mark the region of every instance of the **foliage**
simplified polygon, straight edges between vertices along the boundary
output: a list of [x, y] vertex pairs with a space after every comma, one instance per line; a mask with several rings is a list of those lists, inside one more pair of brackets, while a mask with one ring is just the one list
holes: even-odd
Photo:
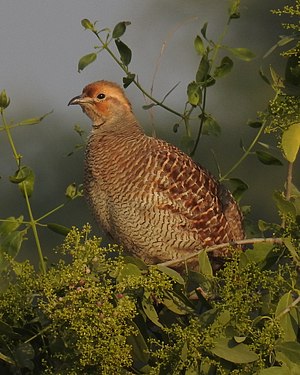
[[[2, 121], [2, 126], [0, 126], [0, 130], [6, 133], [13, 155], [16, 166], [15, 174], [9, 177], [10, 182], [17, 185], [25, 201], [28, 219], [21, 215], [17, 218], [12, 216], [4, 219], [0, 218], [0, 271], [6, 268], [5, 254], [9, 254], [13, 258], [17, 256], [25, 239], [27, 234], [31, 230], [33, 234], [39, 259], [39, 264], [42, 272], [46, 273], [46, 265], [39, 237], [39, 228], [47, 228], [55, 232], [65, 235], [69, 232], [69, 228], [59, 224], [47, 221], [49, 216], [61, 209], [69, 202], [77, 198], [82, 196], [82, 187], [71, 184], [66, 188], [65, 195], [67, 201], [61, 204], [37, 218], [34, 217], [33, 210], [31, 206], [30, 199], [35, 189], [35, 175], [33, 169], [24, 164], [23, 157], [17, 150], [12, 133], [14, 129], [24, 126], [29, 126], [39, 124], [49, 113], [39, 117], [35, 117], [23, 120], [17, 123], [7, 121], [5, 112], [10, 103], [10, 99], [7, 95], [4, 89], [0, 94], [0, 113]], [[81, 136], [79, 131], [75, 126], [75, 131]]]
[[[95, 61], [99, 53], [105, 50], [120, 67], [125, 74], [123, 81], [124, 88], [128, 87], [132, 83], [136, 85], [146, 98], [150, 100], [150, 104], [145, 105], [144, 109], [149, 109], [155, 106], [159, 106], [179, 117], [179, 122], [175, 124], [174, 131], [177, 131], [178, 125], [184, 124], [186, 130], [186, 134], [183, 140], [184, 146], [189, 150], [191, 155], [194, 155], [199, 143], [201, 134], [208, 135], [219, 135], [221, 130], [220, 126], [216, 120], [206, 109], [207, 93], [207, 89], [215, 84], [217, 80], [229, 74], [233, 67], [234, 62], [227, 54], [244, 61], [251, 61], [255, 56], [249, 49], [242, 47], [235, 48], [229, 47], [223, 43], [225, 37], [229, 26], [232, 20], [239, 18], [239, 10], [240, 0], [235, 0], [230, 2], [230, 6], [228, 10], [227, 21], [221, 34], [217, 41], [211, 40], [208, 36], [208, 23], [205, 23], [201, 29], [200, 35], [197, 35], [194, 40], [194, 47], [196, 52], [199, 56], [199, 64], [195, 74], [195, 79], [189, 83], [186, 89], [187, 95], [187, 99], [184, 105], [184, 110], [180, 112], [166, 105], [165, 102], [170, 93], [178, 87], [178, 83], [169, 90], [160, 101], [152, 96], [152, 88], [149, 92], [145, 90], [140, 82], [137, 78], [137, 74], [128, 69], [131, 62], [132, 52], [130, 48], [120, 38], [124, 36], [127, 28], [131, 23], [126, 21], [119, 22], [114, 28], [112, 32], [109, 28], [97, 29], [97, 22], [94, 23], [87, 19], [83, 19], [81, 23], [84, 28], [92, 32], [100, 43], [100, 46], [95, 46], [96, 52], [90, 53], [84, 56], [79, 60], [78, 67], [79, 72]], [[192, 136], [192, 125], [194, 117], [198, 119], [198, 129], [195, 141]], [[224, 51], [226, 55], [219, 59], [219, 55], [220, 51]], [[114, 41], [118, 53], [114, 52], [112, 45]]]
[[[0, 219], [0, 372], [10, 374], [162, 374], [210, 375], [237, 374], [298, 374], [300, 370], [300, 289], [299, 280], [300, 258], [300, 192], [292, 181], [300, 145], [299, 98], [299, 25], [294, 19], [299, 16], [299, 1], [295, 0], [295, 6], [287, 6], [273, 12], [278, 16], [289, 15], [293, 21], [282, 26], [292, 34], [280, 38], [265, 56], [279, 49], [290, 47], [280, 53], [287, 63], [283, 77], [271, 67], [267, 75], [261, 68], [260, 75], [275, 91], [266, 110], [258, 113], [258, 118], [248, 123], [256, 133], [248, 146], [241, 145], [242, 156], [227, 172], [219, 176], [220, 180], [231, 182], [238, 200], [249, 185], [232, 174], [247, 157], [254, 154], [264, 166], [285, 166], [288, 172], [284, 189], [274, 192], [273, 199], [279, 212], [280, 223], [268, 223], [259, 219], [258, 228], [262, 237], [242, 240], [239, 245], [249, 244], [243, 253], [239, 248], [232, 250], [232, 257], [221, 270], [213, 274], [208, 255], [215, 247], [200, 250], [198, 254], [199, 268], [181, 275], [171, 268], [177, 262], [173, 261], [149, 267], [138, 259], [126, 256], [118, 246], [101, 247], [101, 239], [91, 236], [89, 225], [80, 230], [48, 221], [51, 214], [82, 195], [81, 186], [70, 184], [66, 189], [66, 201], [36, 219], [31, 206], [30, 198], [35, 192], [34, 171], [26, 165], [16, 146], [12, 135], [15, 128], [37, 124], [48, 114], [14, 123], [6, 120], [6, 114], [11, 102], [4, 89], [0, 94], [1, 130], [6, 134], [17, 169], [9, 181], [17, 186], [25, 201], [26, 214]], [[123, 80], [124, 88], [133, 83], [150, 101], [144, 108], [159, 106], [172, 113], [179, 120], [174, 127], [174, 131], [183, 124], [186, 130], [185, 143], [191, 154], [196, 151], [201, 135], [219, 135], [221, 130], [216, 118], [206, 110], [208, 90], [234, 69], [234, 57], [249, 62], [255, 55], [245, 47], [228, 47], [224, 41], [232, 21], [240, 17], [240, 0], [230, 0], [226, 23], [218, 41], [209, 39], [208, 23], [204, 24], [194, 39], [194, 53], [198, 54], [199, 60], [194, 79], [186, 88], [187, 97], [181, 112], [165, 104], [169, 94], [178, 87], [176, 83], [161, 99], [154, 98], [151, 92], [144, 89], [136, 74], [129, 69], [132, 59], [132, 51], [124, 41], [124, 36], [131, 22], [125, 21], [119, 22], [112, 31], [107, 28], [97, 29], [97, 24], [85, 19], [80, 23], [95, 35], [100, 45], [79, 60], [78, 72], [96, 61], [99, 53], [106, 51], [125, 73]], [[46, 228], [67, 236], [60, 249], [61, 260], [56, 264], [47, 267], [39, 238], [40, 228]], [[38, 272], [28, 261], [18, 262], [17, 257], [24, 240], [31, 231], [35, 240], [40, 266]], [[264, 132], [269, 136], [276, 135], [281, 159], [274, 156], [269, 145], [259, 141]], [[82, 139], [83, 132], [77, 125], [74, 129]], [[195, 138], [193, 134], [195, 122], [198, 126]]]
[[[72, 229], [61, 248], [61, 252], [71, 256], [71, 262], [61, 261], [44, 274], [35, 271], [28, 262], [20, 263], [8, 258], [9, 266], [2, 272], [0, 301], [1, 365], [0, 369], [6, 373], [39, 373], [74, 374], [83, 373], [100, 374], [254, 374], [265, 368], [281, 365], [300, 370], [299, 318], [296, 305], [300, 298], [297, 268], [300, 264], [300, 248], [293, 245], [257, 245], [243, 253], [236, 251], [231, 261], [214, 276], [209, 266], [203, 267], [201, 273], [191, 271], [183, 277], [173, 270], [163, 266], [147, 266], [139, 260], [123, 255], [118, 247], [102, 248], [98, 238], [90, 237], [90, 226], [85, 226], [82, 231]], [[192, 299], [196, 291], [198, 298]]]

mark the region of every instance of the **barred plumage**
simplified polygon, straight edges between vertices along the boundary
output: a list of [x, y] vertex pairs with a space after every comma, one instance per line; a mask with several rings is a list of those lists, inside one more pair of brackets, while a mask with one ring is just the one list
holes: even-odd
[[[241, 214], [237, 204], [228, 190], [223, 186], [205, 169], [196, 164], [192, 159], [176, 147], [165, 142], [145, 135], [131, 110], [131, 106], [122, 89], [116, 84], [105, 81], [99, 81], [85, 86], [82, 94], [72, 99], [69, 104], [79, 104], [94, 124], [86, 148], [84, 185], [86, 198], [98, 224], [131, 253], [139, 257], [149, 264], [182, 258], [207, 246], [238, 240], [244, 237]], [[217, 256], [226, 254], [227, 248], [212, 254]]]

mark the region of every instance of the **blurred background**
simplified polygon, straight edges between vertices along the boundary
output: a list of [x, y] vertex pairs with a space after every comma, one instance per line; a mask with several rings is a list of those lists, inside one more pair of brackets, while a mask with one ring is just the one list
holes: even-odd
[[[207, 36], [215, 41], [222, 32], [227, 21], [228, 0], [88, 0], [84, 1], [74, 0], [53, 1], [41, 0], [2, 0], [0, 18], [0, 90], [5, 89], [12, 102], [6, 112], [7, 120], [16, 121], [42, 115], [53, 110], [39, 125], [17, 128], [12, 132], [18, 152], [23, 156], [23, 163], [34, 170], [36, 177], [35, 190], [31, 199], [34, 217], [39, 217], [65, 201], [64, 193], [67, 186], [73, 182], [80, 184], [82, 179], [83, 150], [67, 156], [81, 140], [74, 130], [76, 124], [88, 133], [90, 129], [89, 119], [76, 107], [67, 107], [68, 100], [80, 93], [85, 84], [104, 78], [122, 84], [122, 71], [105, 52], [101, 53], [95, 62], [79, 74], [77, 68], [79, 57], [92, 52], [97, 40], [88, 30], [84, 30], [80, 23], [83, 18], [98, 20], [98, 30], [107, 27], [112, 28], [120, 21], [132, 22], [122, 40], [131, 48], [133, 55], [130, 70], [138, 75], [140, 82], [145, 89], [150, 89], [153, 75], [163, 42], [167, 42], [154, 84], [154, 96], [160, 100], [178, 81], [178, 86], [167, 99], [166, 104], [178, 111], [182, 111], [186, 100], [186, 86], [194, 77], [199, 61], [193, 45], [194, 38], [200, 31], [204, 23], [208, 22]], [[216, 85], [209, 89], [207, 108], [221, 125], [223, 134], [219, 137], [202, 137], [195, 159], [217, 175], [214, 153], [224, 175], [241, 155], [240, 140], [247, 146], [256, 134], [256, 130], [247, 126], [247, 120], [256, 118], [257, 111], [264, 110], [273, 94], [272, 90], [258, 75], [261, 64], [266, 72], [270, 64], [282, 75], [285, 67], [285, 60], [279, 56], [277, 51], [265, 60], [263, 56], [278, 40], [278, 36], [284, 33], [280, 17], [271, 14], [270, 9], [281, 8], [288, 0], [241, 0], [241, 19], [232, 20], [224, 43], [231, 47], [247, 47], [255, 53], [256, 57], [251, 63], [234, 59], [234, 68], [231, 74], [218, 81]], [[241, 205], [252, 205], [252, 219], [279, 220], [270, 195], [274, 189], [282, 189], [287, 167], [263, 166], [254, 156], [247, 159], [232, 176], [240, 178], [249, 184], [249, 190], [243, 197]], [[0, 218], [25, 214], [26, 206], [17, 186], [10, 183], [7, 178], [15, 173], [16, 167], [4, 132], [0, 132]], [[154, 125], [158, 136], [182, 148], [181, 139], [185, 129], [173, 133], [173, 126], [179, 119], [160, 108], [154, 108], [150, 114], [141, 108], [145, 103], [143, 96], [132, 84], [126, 91], [135, 112], [147, 133], [151, 134]], [[77, 199], [50, 217], [48, 221], [70, 226], [75, 225], [80, 227], [87, 222], [94, 224], [83, 198]], [[54, 247], [62, 241], [62, 237], [47, 230], [41, 230], [42, 245], [50, 259], [54, 259]], [[25, 258], [35, 258], [36, 252], [29, 237], [20, 255]], [[94, 227], [95, 233], [102, 235], [101, 231]]]

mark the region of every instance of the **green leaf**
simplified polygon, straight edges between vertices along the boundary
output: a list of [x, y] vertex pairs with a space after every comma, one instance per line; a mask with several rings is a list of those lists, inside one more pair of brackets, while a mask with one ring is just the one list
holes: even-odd
[[203, 42], [200, 36], [198, 35], [197, 35], [194, 41], [194, 45], [195, 49], [198, 54], [203, 55], [205, 52], [205, 47]]
[[20, 121], [17, 125], [19, 126], [34, 125], [39, 123], [47, 116], [52, 113], [54, 112], [52, 111], [49, 112], [39, 117], [35, 117], [27, 119]]
[[217, 67], [215, 69], [213, 76], [216, 78], [220, 78], [228, 74], [229, 74], [232, 69], [233, 65], [233, 62], [229, 57], [225, 56], [222, 60], [220, 65]]
[[208, 73], [210, 69], [210, 63], [206, 55], [204, 55], [201, 60], [196, 74], [196, 82], [198, 83], [202, 83], [207, 81], [208, 77]]
[[210, 261], [206, 251], [204, 251], [204, 250], [200, 252], [198, 256], [199, 266], [199, 273], [211, 277], [213, 276], [213, 273]]
[[178, 129], [180, 125], [179, 123], [175, 123], [173, 126], [173, 132], [176, 133], [177, 133]]
[[34, 188], [34, 184], [35, 178], [34, 173], [31, 168], [30, 168], [26, 166], [22, 166], [15, 174], [14, 176], [10, 176], [9, 180], [13, 183], [17, 183], [23, 195], [24, 197], [25, 195], [25, 190], [28, 197], [32, 195]]
[[263, 243], [257, 243], [253, 245], [253, 249], [247, 249], [244, 254], [245, 254], [248, 260], [257, 264], [265, 262], [267, 257], [272, 250], [274, 245], [269, 243], [265, 243], [261, 242]]
[[157, 326], [161, 328], [163, 328], [163, 326], [159, 321], [157, 313], [153, 305], [145, 298], [143, 298], [142, 303], [142, 307], [145, 314], [148, 318], [150, 320]]
[[67, 187], [65, 192], [65, 196], [70, 199], [74, 199], [77, 194], [77, 188], [75, 183], [71, 183], [73, 184], [68, 185], [68, 187]]
[[123, 87], [126, 88], [133, 82], [135, 78], [135, 74], [131, 73], [128, 73], [126, 77], [123, 77]]
[[247, 337], [245, 336], [235, 336], [233, 337], [235, 342], [239, 344], [240, 343], [244, 342], [245, 341]]
[[289, 214], [295, 217], [296, 214], [296, 210], [294, 205], [289, 201], [284, 198], [281, 192], [277, 191], [276, 190], [273, 194], [273, 198], [279, 211], [283, 214], [285, 215]]
[[283, 165], [281, 161], [270, 153], [266, 151], [259, 150], [255, 152], [260, 162], [266, 165], [272, 165], [281, 166]]
[[293, 362], [282, 352], [277, 351], [276, 354], [276, 361], [281, 363], [283, 364], [283, 368], [287, 368], [289, 371], [289, 375], [299, 375], [300, 373], [300, 364]]
[[270, 229], [272, 228], [272, 224], [260, 219], [258, 221], [258, 227], [261, 232], [265, 232], [265, 231]]
[[282, 137], [282, 142], [281, 142], [285, 157], [289, 162], [293, 163], [296, 159], [299, 150], [300, 144], [300, 123], [293, 123], [295, 124], [291, 125], [288, 129], [283, 132]]
[[273, 53], [276, 48], [283, 46], [295, 40], [295, 37], [289, 36], [279, 36], [280, 38], [280, 40], [267, 51], [263, 57], [264, 58], [268, 57], [271, 53]]
[[204, 135], [208, 135], [219, 136], [221, 133], [221, 128], [217, 121], [211, 116], [209, 115], [207, 116], [206, 116], [204, 121], [203, 123], [202, 134]]
[[78, 72], [82, 71], [84, 69], [90, 64], [96, 60], [97, 56], [97, 54], [95, 53], [91, 53], [86, 55], [82, 57], [81, 57], [78, 63]]
[[235, 19], [240, 18], [240, 14], [239, 10], [240, 4], [240, 0], [230, 0], [230, 4], [229, 11], [228, 9], [230, 19]]
[[162, 302], [166, 308], [178, 315], [185, 315], [192, 312], [192, 309], [186, 305], [177, 297], [169, 293], [166, 296], [171, 298], [164, 298]]
[[259, 72], [260, 77], [264, 80], [263, 81], [269, 85], [271, 85], [271, 83], [267, 76], [265, 74], [262, 69], [262, 67], [260, 67]]
[[221, 338], [216, 340], [215, 347], [211, 350], [213, 354], [230, 362], [237, 363], [248, 363], [253, 362], [259, 359], [258, 355], [249, 349], [248, 345], [242, 344], [237, 344], [234, 340], [225, 338]]
[[146, 342], [137, 325], [132, 321], [129, 324], [134, 327], [136, 334], [127, 337], [127, 341], [129, 345], [131, 345], [133, 352], [133, 360], [142, 363], [143, 365], [148, 363], [150, 356], [148, 347]]
[[284, 85], [282, 77], [278, 74], [272, 66], [270, 66], [270, 71], [273, 83], [272, 82], [272, 87], [274, 87], [276, 89], [280, 88], [284, 88]]
[[258, 141], [257, 143], [263, 147], [264, 148], [268, 150], [272, 149], [270, 148], [272, 147], [268, 144], [263, 142]]
[[295, 198], [299, 198], [300, 196], [300, 192], [296, 186], [292, 183], [291, 186], [291, 197]]
[[121, 22], [120, 22], [116, 25], [115, 26], [113, 30], [112, 36], [114, 39], [119, 38], [125, 33], [126, 29], [126, 27], [130, 25], [132, 23], [128, 21], [123, 21]]
[[155, 103], [151, 103], [147, 105], [143, 105], [142, 107], [145, 111], [146, 110], [150, 109], [158, 104]]
[[[220, 326], [225, 327], [229, 323], [231, 319], [231, 315], [229, 311], [228, 310], [224, 310], [217, 316], [211, 326], [211, 327], [216, 328]], [[220, 340], [224, 340], [222, 339], [217, 339]], [[227, 341], [229, 340], [227, 339], [226, 339]], [[232, 341], [234, 342], [233, 339]]]
[[299, 326], [298, 317], [297, 311], [295, 307], [288, 312], [281, 316], [280, 317], [281, 313], [291, 306], [292, 302], [293, 304], [292, 292], [288, 292], [283, 295], [280, 299], [276, 308], [275, 315], [276, 319], [279, 315], [278, 319], [283, 333], [282, 338], [285, 341], [296, 341], [298, 333]]
[[188, 150], [192, 149], [194, 145], [194, 141], [192, 137], [189, 135], [185, 134], [181, 139], [181, 141], [182, 147]]
[[4, 236], [0, 236], [0, 271], [2, 271], [6, 269], [9, 263], [7, 259], [7, 255], [12, 258], [14, 259], [18, 254], [20, 250], [22, 244], [25, 239], [25, 235], [27, 234], [27, 229], [20, 231], [13, 231]]
[[180, 358], [184, 363], [187, 359], [188, 349], [188, 346], [186, 340], [183, 344], [181, 352]]
[[3, 361], [13, 365], [16, 365], [15, 361], [11, 358], [0, 352], [0, 359], [3, 360]]
[[233, 189], [232, 193], [234, 197], [237, 201], [239, 201], [244, 193], [244, 192], [248, 190], [248, 186], [245, 182], [238, 178], [230, 178], [229, 181], [233, 187]]
[[17, 347], [14, 354], [14, 357], [19, 367], [24, 367], [33, 370], [34, 366], [33, 362], [30, 360], [34, 358], [35, 351], [30, 343], [20, 343]]
[[62, 235], [65, 236], [71, 231], [71, 229], [65, 226], [59, 224], [53, 223], [48, 223], [47, 226], [47, 228], [54, 232]]
[[287, 238], [283, 238], [284, 245], [286, 246], [290, 253], [295, 263], [299, 266], [300, 264], [300, 256], [298, 254], [296, 249], [292, 243], [290, 238], [286, 237]]
[[24, 217], [22, 215], [17, 218], [16, 218], [12, 216], [5, 219], [5, 221], [1, 222], [0, 227], [0, 239], [2, 236], [2, 238], [8, 234], [16, 230], [23, 222]]
[[263, 124], [261, 123], [263, 122], [257, 121], [250, 121], [246, 124], [249, 126], [253, 128], [261, 128]]
[[284, 342], [279, 344], [275, 346], [276, 351], [283, 353], [288, 359], [290, 361], [299, 365], [300, 363], [300, 343], [293, 341], [289, 342]]
[[148, 268], [148, 266], [139, 258], [131, 256], [125, 255], [124, 258], [123, 257], [125, 263], [129, 263], [134, 264], [141, 270], [147, 270]]
[[131, 61], [132, 53], [129, 47], [119, 39], [117, 39], [116, 38], [115, 43], [120, 55], [120, 58], [124, 65], [128, 66]]
[[208, 24], [206, 21], [201, 29], [201, 33], [202, 35], [206, 40], [206, 33]]
[[4, 237], [0, 239], [0, 264], [4, 262], [4, 253], [6, 253], [14, 259], [17, 255], [19, 251], [27, 233], [27, 229], [20, 231], [15, 231], [11, 232]]
[[191, 105], [196, 106], [200, 103], [201, 103], [202, 98], [202, 94], [201, 89], [197, 83], [195, 82], [190, 82], [187, 88], [187, 92], [188, 100]]
[[21, 338], [21, 336], [20, 335], [15, 333], [12, 327], [12, 326], [1, 320], [0, 321], [0, 331], [1, 335], [5, 335], [13, 339], [16, 338]]
[[126, 263], [122, 268], [119, 273], [117, 277], [117, 281], [120, 282], [125, 279], [129, 276], [139, 276], [142, 274], [141, 271], [135, 264], [131, 263]]
[[229, 51], [236, 57], [242, 60], [247, 61], [251, 61], [255, 56], [255, 54], [248, 49], [246, 48], [228, 48]]
[[289, 368], [287, 367], [272, 366], [272, 367], [264, 369], [260, 371], [259, 371], [258, 375], [291, 375]]
[[168, 267], [160, 265], [156, 265], [152, 267], [154, 267], [160, 270], [160, 271], [164, 273], [170, 277], [175, 281], [181, 285], [185, 285], [185, 281], [184, 280], [180, 274], [174, 270]]
[[95, 31], [95, 28], [93, 23], [87, 19], [82, 19], [81, 21], [81, 25], [86, 29], [91, 29], [89, 30]]
[[290, 56], [288, 59], [286, 66], [285, 75], [285, 79], [286, 83], [291, 85], [294, 86], [299, 86], [300, 84], [300, 68], [298, 56]]

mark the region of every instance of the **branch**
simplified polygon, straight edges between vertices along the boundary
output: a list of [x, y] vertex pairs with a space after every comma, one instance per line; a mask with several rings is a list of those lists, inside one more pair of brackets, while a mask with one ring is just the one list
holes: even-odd
[[222, 248], [231, 246], [232, 247], [236, 247], [240, 245], [251, 244], [260, 243], [264, 243], [283, 244], [283, 242], [282, 238], [252, 238], [250, 239], [246, 239], [235, 241], [220, 244], [211, 246], [206, 248], [202, 248], [201, 250], [186, 257], [165, 262], [157, 264], [158, 265], [167, 266], [167, 267], [175, 265], [179, 263], [184, 263], [193, 258], [197, 257], [200, 253], [204, 251], [208, 253]]
[[300, 296], [298, 296], [292, 303], [279, 314], [276, 318], [277, 319], [279, 319], [284, 315], [290, 312], [292, 308], [296, 307], [297, 304], [300, 303]]

